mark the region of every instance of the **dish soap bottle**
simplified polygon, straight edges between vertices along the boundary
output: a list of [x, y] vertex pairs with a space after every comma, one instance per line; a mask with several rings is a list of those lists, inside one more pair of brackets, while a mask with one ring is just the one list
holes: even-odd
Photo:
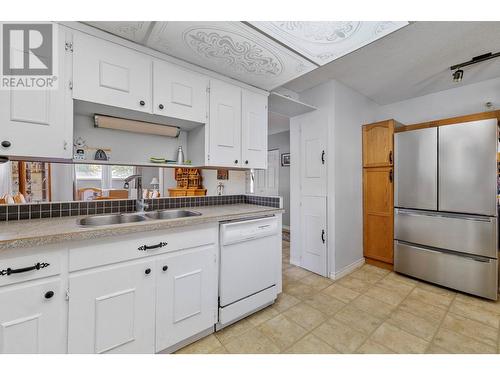
[[183, 151], [182, 146], [180, 146], [178, 147], [177, 158], [177, 164], [182, 165], [180, 164], [184, 164], [184, 155]]

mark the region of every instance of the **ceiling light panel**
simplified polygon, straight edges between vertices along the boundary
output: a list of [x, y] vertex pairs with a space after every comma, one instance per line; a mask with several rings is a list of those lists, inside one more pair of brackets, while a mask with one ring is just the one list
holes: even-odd
[[364, 46], [397, 30], [407, 25], [407, 21], [331, 21], [327, 22], [313, 21], [262, 21], [257, 22], [250, 22], [253, 26], [319, 65], [323, 65]]
[[266, 90], [270, 90], [314, 69], [315, 65], [306, 59], [274, 41], [251, 27], [239, 22], [156, 22], [146, 43], [151, 48], [249, 84]]

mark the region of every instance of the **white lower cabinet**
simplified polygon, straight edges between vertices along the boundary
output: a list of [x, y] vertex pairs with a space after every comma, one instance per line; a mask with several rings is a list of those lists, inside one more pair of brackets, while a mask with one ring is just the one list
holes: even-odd
[[65, 353], [67, 336], [66, 327], [66, 302], [61, 279], [57, 278], [44, 279], [25, 283], [11, 285], [0, 288], [0, 353], [12, 354], [19, 353], [29, 354], [38, 353]]
[[155, 323], [155, 290], [154, 259], [128, 262], [70, 275], [69, 286], [70, 291], [68, 347], [69, 353], [154, 353]]
[[156, 352], [161, 351], [185, 340], [196, 334], [213, 327], [217, 319], [217, 267], [216, 248], [213, 244], [163, 256], [157, 258], [155, 269], [157, 278], [156, 301]]

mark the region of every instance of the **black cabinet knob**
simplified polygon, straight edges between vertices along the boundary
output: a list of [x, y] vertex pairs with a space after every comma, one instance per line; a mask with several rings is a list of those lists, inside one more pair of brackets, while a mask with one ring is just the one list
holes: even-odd
[[167, 271], [168, 270], [168, 266], [166, 265], [162, 267], [163, 272], [164, 271]]
[[159, 109], [162, 110], [164, 109], [164, 105], [163, 104], [159, 104]]
[[146, 105], [145, 104], [145, 101], [142, 100], [138, 103], [142, 106]]
[[148, 267], [145, 271], [145, 274], [148, 275], [151, 273], [151, 269], [149, 268]]
[[235, 160], [234, 163], [237, 164], [238, 164], [238, 160]]
[[5, 148], [9, 148], [11, 146], [11, 142], [9, 141], [5, 141], [7, 140], [1, 142], [1, 146]]
[[45, 293], [44, 297], [47, 299], [49, 299], [53, 297], [54, 296], [54, 292], [53, 291], [49, 291]]
[[245, 164], [248, 164], [248, 160], [247, 161], [246, 159]]

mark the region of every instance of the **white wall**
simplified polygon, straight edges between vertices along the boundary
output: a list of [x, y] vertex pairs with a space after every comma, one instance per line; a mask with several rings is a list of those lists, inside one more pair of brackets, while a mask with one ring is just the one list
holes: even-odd
[[[500, 78], [499, 78], [468, 85], [461, 85], [455, 88], [387, 105], [381, 106], [378, 120], [382, 120], [392, 118], [404, 124], [410, 124], [482, 112], [496, 110], [500, 109]], [[485, 105], [486, 102], [492, 102], [493, 107], [488, 109]]]
[[[328, 212], [328, 245], [329, 269], [332, 276], [363, 260], [362, 186], [362, 168], [361, 157], [362, 153], [361, 130], [362, 125], [376, 120], [380, 108], [376, 103], [341, 83], [333, 80], [301, 93], [300, 99], [317, 107], [326, 112], [328, 119], [328, 152], [327, 156], [328, 190], [327, 204]], [[297, 216], [299, 208], [296, 202], [300, 194], [297, 166], [291, 172], [291, 233], [292, 237], [291, 258], [296, 260], [300, 252], [298, 245], [297, 231], [294, 227], [298, 221]], [[299, 150], [298, 131], [292, 118], [291, 125], [291, 147], [292, 159], [299, 160]]]

